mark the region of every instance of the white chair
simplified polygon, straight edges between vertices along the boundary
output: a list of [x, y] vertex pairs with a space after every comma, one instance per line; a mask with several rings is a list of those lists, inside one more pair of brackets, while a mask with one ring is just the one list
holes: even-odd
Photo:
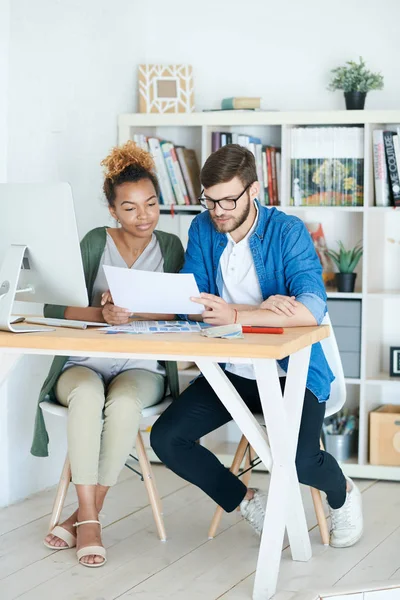
[[[321, 324], [331, 326], [330, 336], [324, 339], [321, 343], [326, 358], [331, 369], [335, 376], [334, 382], [332, 383], [330, 397], [326, 404], [326, 408], [325, 417], [331, 416], [340, 410], [343, 406], [346, 400], [346, 387], [344, 374], [336, 339], [332, 325], [328, 313]], [[242, 474], [242, 481], [248, 487], [252, 468], [262, 461], [256, 462], [254, 459], [254, 452], [244, 435], [242, 436], [236, 451], [230, 470], [233, 474], [238, 475], [243, 459], [245, 459], [244, 468]], [[322, 541], [324, 545], [329, 545], [329, 530], [325, 514], [320, 491], [314, 488], [310, 488], [317, 520], [320, 531]], [[218, 506], [214, 514], [209, 531], [209, 538], [214, 538], [223, 513], [223, 509]], [[263, 415], [255, 415], [258, 421], [264, 424]], [[266, 465], [268, 471], [270, 465]]]
[[[139, 430], [136, 441], [137, 458], [131, 454], [130, 457], [137, 461], [140, 465], [141, 473], [137, 471], [127, 464], [125, 465], [138, 474], [144, 482], [147, 491], [158, 533], [161, 541], [166, 541], [166, 534], [162, 514], [162, 507], [161, 500], [156, 485], [149, 459], [148, 459], [140, 430]], [[50, 532], [59, 522], [65, 499], [71, 479], [71, 471], [69, 459], [67, 454], [58, 485], [49, 526]], [[68, 409], [61, 405], [47, 400], [41, 402], [40, 406], [44, 414], [50, 414], [64, 419], [67, 424]], [[166, 397], [156, 405], [143, 409], [142, 416], [144, 418], [161, 415], [168, 407], [172, 401], [172, 397]]]

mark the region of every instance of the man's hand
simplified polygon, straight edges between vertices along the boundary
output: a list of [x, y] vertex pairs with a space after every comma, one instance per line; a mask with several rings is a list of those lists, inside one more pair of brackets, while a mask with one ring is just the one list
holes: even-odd
[[282, 295], [272, 295], [260, 305], [260, 309], [266, 309], [271, 311], [278, 315], [284, 315], [290, 317], [296, 315], [297, 303], [294, 296], [291, 297]]
[[202, 314], [203, 322], [215, 325], [222, 325], [233, 324], [235, 321], [236, 313], [235, 309], [221, 298], [212, 294], [205, 293], [201, 293], [199, 298], [192, 297], [191, 301], [201, 304], [207, 309]]
[[130, 321], [132, 314], [128, 309], [117, 307], [113, 304], [111, 293], [108, 291], [102, 295], [101, 303], [102, 307], [102, 315], [105, 322], [111, 325], [121, 325], [126, 324]]

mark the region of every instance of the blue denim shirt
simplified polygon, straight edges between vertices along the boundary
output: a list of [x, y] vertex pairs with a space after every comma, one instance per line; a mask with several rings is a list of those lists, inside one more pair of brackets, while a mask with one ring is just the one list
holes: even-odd
[[[322, 278], [322, 269], [310, 236], [303, 222], [296, 217], [287, 215], [275, 208], [267, 208], [257, 203], [259, 211], [258, 222], [249, 242], [262, 294], [264, 300], [270, 296], [277, 294], [294, 296], [308, 307], [320, 323], [326, 311], [326, 294]], [[217, 232], [207, 210], [197, 216], [192, 222], [189, 232], [189, 238], [182, 273], [193, 273], [200, 291], [222, 296], [223, 283], [220, 265], [220, 258], [227, 244], [227, 235]], [[317, 398], [319, 402], [325, 402], [329, 397], [331, 383], [334, 379], [320, 344], [313, 344], [307, 381], [307, 387]], [[278, 361], [283, 370], [288, 371], [288, 357]]]

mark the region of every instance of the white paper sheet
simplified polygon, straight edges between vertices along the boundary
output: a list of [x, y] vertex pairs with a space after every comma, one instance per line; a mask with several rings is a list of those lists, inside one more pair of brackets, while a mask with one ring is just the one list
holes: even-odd
[[174, 274], [144, 271], [108, 266], [103, 266], [110, 291], [115, 305], [130, 310], [134, 313], [148, 313], [189, 314], [201, 314], [204, 310], [204, 306], [190, 301], [190, 297], [199, 297], [200, 293], [193, 274]]

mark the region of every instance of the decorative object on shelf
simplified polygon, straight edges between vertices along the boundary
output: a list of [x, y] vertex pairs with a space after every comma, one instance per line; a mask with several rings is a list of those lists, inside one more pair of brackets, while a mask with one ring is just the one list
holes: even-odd
[[141, 113], [189, 113], [194, 111], [194, 92], [192, 66], [188, 65], [162, 65], [139, 65], [139, 109]]
[[375, 465], [400, 466], [400, 406], [396, 405], [383, 405], [369, 413], [370, 419], [370, 438], [369, 442], [370, 452], [370, 464]]
[[364, 109], [366, 96], [369, 91], [383, 89], [383, 77], [381, 73], [374, 73], [367, 69], [364, 59], [361, 56], [358, 63], [354, 61], [346, 61], [345, 65], [337, 67], [331, 71], [333, 76], [331, 82], [328, 87], [329, 91], [343, 90], [345, 98], [346, 106], [347, 110], [360, 110]]
[[347, 409], [343, 409], [342, 411], [326, 419], [323, 426], [324, 442], [326, 451], [333, 456], [340, 462], [346, 461], [356, 452], [357, 434], [357, 417], [355, 413], [351, 412]]
[[291, 204], [295, 206], [362, 206], [364, 190], [364, 131], [363, 127], [345, 127], [295, 127], [291, 132]]
[[336, 281], [339, 292], [354, 292], [355, 282], [357, 274], [353, 272], [357, 265], [363, 253], [363, 249], [359, 242], [353, 249], [346, 250], [342, 242], [338, 241], [339, 253], [331, 250], [326, 250], [329, 257], [333, 260], [339, 271], [336, 275]]
[[305, 222], [305, 225], [311, 236], [315, 249], [320, 260], [323, 271], [322, 275], [325, 286], [329, 288], [334, 286], [335, 280], [335, 275], [332, 260], [327, 251], [327, 245], [322, 225], [321, 223], [309, 222]]
[[400, 347], [390, 347], [390, 376], [393, 377], [400, 377]]

